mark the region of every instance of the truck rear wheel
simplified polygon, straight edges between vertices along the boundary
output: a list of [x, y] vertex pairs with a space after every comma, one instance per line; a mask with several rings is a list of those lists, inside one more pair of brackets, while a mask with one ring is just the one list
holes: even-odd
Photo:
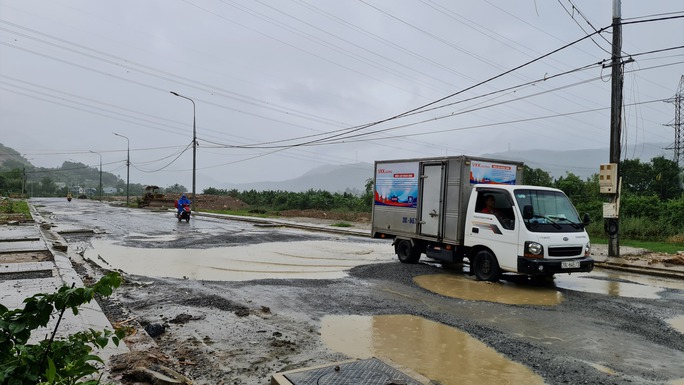
[[403, 263], [414, 264], [418, 262], [420, 258], [421, 253], [419, 249], [413, 245], [410, 240], [399, 240], [395, 245], [395, 251], [398, 257], [399, 261]]
[[487, 250], [482, 250], [475, 255], [473, 267], [477, 280], [497, 282], [501, 273], [496, 257], [492, 253]]

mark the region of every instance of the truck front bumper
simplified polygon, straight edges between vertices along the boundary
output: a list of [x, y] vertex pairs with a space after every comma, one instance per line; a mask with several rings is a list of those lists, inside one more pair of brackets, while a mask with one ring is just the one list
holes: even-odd
[[[517, 265], [519, 273], [531, 275], [546, 275], [558, 273], [589, 272], [593, 270], [594, 266], [594, 262], [593, 258], [589, 257], [567, 260], [532, 259], [519, 256]], [[563, 262], [571, 262], [579, 263], [579, 267], [570, 267], [564, 266]]]

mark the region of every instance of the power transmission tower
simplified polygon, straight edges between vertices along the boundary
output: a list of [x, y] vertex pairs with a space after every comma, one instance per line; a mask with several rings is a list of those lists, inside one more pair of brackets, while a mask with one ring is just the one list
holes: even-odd
[[674, 128], [674, 142], [673, 147], [665, 148], [674, 150], [673, 160], [678, 166], [683, 158], [679, 156], [682, 155], [682, 121], [681, 117], [682, 113], [682, 106], [684, 103], [684, 75], [681, 75], [680, 82], [677, 91], [674, 97], [664, 101], [675, 105], [675, 115], [673, 123], [666, 125]]

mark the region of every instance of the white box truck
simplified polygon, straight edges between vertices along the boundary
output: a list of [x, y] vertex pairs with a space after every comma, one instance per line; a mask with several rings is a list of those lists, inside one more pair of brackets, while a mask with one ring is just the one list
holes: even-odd
[[556, 273], [590, 272], [595, 264], [590, 255], [590, 242], [585, 226], [590, 222], [587, 213], [581, 221], [578, 212], [565, 194], [558, 189], [518, 184], [522, 182], [523, 164], [519, 162], [461, 156], [452, 157], [375, 161], [374, 200], [372, 212], [372, 237], [392, 239], [398, 259], [404, 263], [417, 263], [423, 253], [430, 258], [447, 262], [462, 262], [464, 257], [470, 261], [470, 272], [480, 280], [497, 281], [502, 272], [506, 272], [549, 277]]

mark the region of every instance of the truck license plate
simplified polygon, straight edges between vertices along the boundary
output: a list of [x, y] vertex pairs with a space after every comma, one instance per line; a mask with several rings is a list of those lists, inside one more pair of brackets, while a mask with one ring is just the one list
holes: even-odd
[[579, 268], [580, 266], [580, 261], [565, 261], [561, 262], [561, 267], [562, 269], [575, 268]]

